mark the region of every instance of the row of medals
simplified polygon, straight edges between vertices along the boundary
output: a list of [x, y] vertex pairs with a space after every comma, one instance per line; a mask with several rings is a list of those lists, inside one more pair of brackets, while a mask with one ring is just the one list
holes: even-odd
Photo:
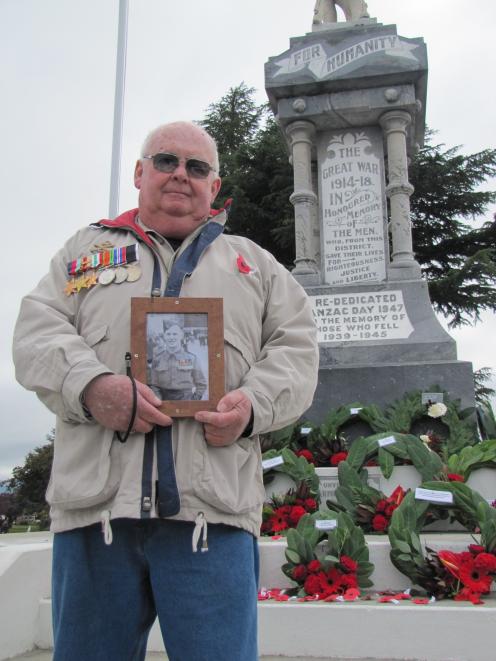
[[142, 270], [138, 263], [133, 263], [129, 264], [114, 267], [108, 267], [98, 271], [91, 269], [77, 277], [74, 277], [68, 281], [65, 290], [66, 295], [78, 292], [82, 289], [89, 289], [97, 284], [106, 285], [113, 283], [120, 284], [126, 281], [131, 282], [137, 281], [142, 276]]

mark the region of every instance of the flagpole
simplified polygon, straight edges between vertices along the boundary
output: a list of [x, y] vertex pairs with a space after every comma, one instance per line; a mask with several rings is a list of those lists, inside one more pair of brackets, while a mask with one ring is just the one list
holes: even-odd
[[119, 0], [119, 15], [117, 49], [116, 66], [116, 73], [114, 109], [112, 152], [109, 204], [109, 219], [118, 216], [119, 208], [120, 168], [122, 145], [123, 111], [124, 105], [127, 44], [128, 0]]

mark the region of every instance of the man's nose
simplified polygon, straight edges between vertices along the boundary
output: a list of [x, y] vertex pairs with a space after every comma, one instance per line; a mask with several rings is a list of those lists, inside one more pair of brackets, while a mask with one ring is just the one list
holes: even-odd
[[189, 176], [186, 167], [186, 163], [184, 162], [180, 162], [173, 172], [172, 175], [173, 178], [183, 181], [188, 179]]

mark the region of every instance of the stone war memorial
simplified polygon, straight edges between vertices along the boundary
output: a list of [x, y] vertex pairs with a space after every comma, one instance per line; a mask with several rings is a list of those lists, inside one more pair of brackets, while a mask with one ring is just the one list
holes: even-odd
[[[409, 201], [413, 190], [408, 178], [408, 159], [423, 144], [427, 87], [427, 48], [422, 38], [406, 38], [397, 34], [396, 26], [379, 23], [368, 15], [366, 3], [317, 1], [312, 32], [290, 39], [290, 50], [270, 58], [265, 67], [266, 88], [272, 110], [285, 136], [294, 169], [294, 192], [291, 197], [295, 215], [296, 260], [293, 273], [311, 297], [318, 330], [320, 350], [320, 373], [318, 390], [309, 417], [319, 422], [330, 407], [354, 401], [383, 405], [415, 389], [424, 391], [434, 384], [467, 407], [475, 404], [471, 363], [457, 360], [455, 342], [439, 323], [430, 303], [427, 285], [413, 251]], [[343, 9], [346, 21], [337, 22], [336, 4]]]

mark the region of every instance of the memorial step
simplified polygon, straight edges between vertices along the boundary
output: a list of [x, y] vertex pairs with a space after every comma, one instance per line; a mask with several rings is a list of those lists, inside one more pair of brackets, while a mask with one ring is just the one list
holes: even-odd
[[[334, 603], [314, 602], [258, 602], [260, 661], [291, 659], [295, 661], [308, 661], [315, 659], [336, 661], [494, 661], [494, 627], [496, 623], [496, 598], [490, 597], [481, 605], [473, 605], [467, 602], [444, 601], [423, 605], [401, 602], [397, 605], [375, 601]], [[37, 646], [46, 650], [52, 648], [50, 600], [42, 600], [40, 607], [40, 628]], [[148, 652], [163, 652], [164, 648], [157, 621], [150, 634]]]

